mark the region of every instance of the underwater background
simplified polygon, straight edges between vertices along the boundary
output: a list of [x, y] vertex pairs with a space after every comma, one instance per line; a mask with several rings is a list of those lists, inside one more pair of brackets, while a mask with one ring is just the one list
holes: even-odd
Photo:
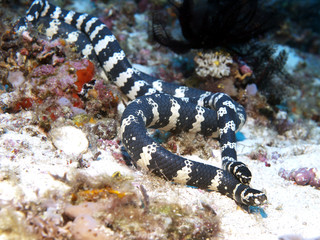
[[[245, 127], [237, 134], [239, 159], [247, 164], [253, 172], [253, 185], [264, 190], [268, 197], [268, 203], [248, 213], [238, 207], [232, 200], [218, 194], [173, 184], [127, 166], [127, 158], [122, 151], [118, 132], [121, 114], [127, 103], [120, 91], [101, 75], [98, 63], [81, 57], [76, 47], [62, 39], [45, 38], [43, 25], [31, 26], [27, 33], [20, 35], [15, 32], [14, 27], [33, 1], [0, 1], [0, 232], [0, 239], [281, 239], [285, 240], [304, 239], [320, 239], [318, 218], [320, 206], [320, 0], [263, 0], [192, 0], [132, 0], [110, 1], [106, 0], [48, 1], [65, 9], [88, 13], [97, 17], [110, 28], [134, 67], [164, 80], [209, 91], [226, 93], [245, 107], [248, 117]], [[200, 158], [219, 166], [219, 142], [184, 133], [176, 135], [154, 131], [152, 136], [174, 153], [196, 159]], [[94, 86], [84, 98], [79, 96], [85, 84], [95, 79]]]

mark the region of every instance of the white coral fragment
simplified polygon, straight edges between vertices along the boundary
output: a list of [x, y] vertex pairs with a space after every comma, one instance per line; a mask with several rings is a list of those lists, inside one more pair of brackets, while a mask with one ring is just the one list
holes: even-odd
[[72, 155], [78, 155], [87, 151], [89, 144], [85, 134], [81, 130], [76, 128], [72, 126], [62, 126], [64, 127], [55, 128], [50, 131], [50, 135], [52, 139], [52, 141], [54, 145], [57, 149], [61, 150], [67, 154]]
[[230, 68], [228, 65], [233, 63], [232, 57], [227, 53], [220, 51], [215, 51], [217, 52], [199, 53], [198, 53], [196, 57], [194, 59], [197, 65], [196, 70], [197, 75], [201, 76], [202, 77], [210, 76], [218, 78], [221, 78], [225, 76], [229, 76], [230, 72]]

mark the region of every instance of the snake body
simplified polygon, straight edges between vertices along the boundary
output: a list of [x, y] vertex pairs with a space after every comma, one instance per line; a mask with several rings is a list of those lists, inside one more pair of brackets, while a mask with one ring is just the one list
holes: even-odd
[[[224, 93], [213, 93], [165, 82], [139, 71], [132, 67], [112, 32], [98, 18], [88, 15], [65, 10], [51, 4], [47, 1], [37, 0], [32, 3], [25, 17], [21, 18], [16, 27], [18, 33], [26, 31], [29, 23], [33, 24], [42, 20], [47, 28], [45, 34], [50, 38], [62, 36], [68, 41], [76, 44], [84, 57], [97, 60], [107, 75], [129, 99], [133, 100], [127, 107], [123, 113], [121, 121], [121, 139], [134, 164], [167, 180], [204, 189], [217, 191], [234, 199], [240, 205], [259, 205], [267, 201], [264, 193], [250, 187], [251, 173], [244, 163], [237, 161], [235, 133], [242, 127], [246, 119], [244, 108]], [[219, 139], [221, 151], [223, 169], [201, 162], [190, 160], [173, 154], [161, 146], [147, 134], [147, 127], [177, 132], [183, 131], [197, 133]]]

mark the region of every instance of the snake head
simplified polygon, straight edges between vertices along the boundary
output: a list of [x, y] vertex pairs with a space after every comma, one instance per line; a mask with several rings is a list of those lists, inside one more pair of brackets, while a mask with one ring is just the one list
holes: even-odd
[[267, 199], [266, 194], [258, 190], [252, 188], [247, 185], [241, 184], [239, 184], [235, 193], [234, 198], [238, 204], [242, 205], [242, 204], [250, 206], [258, 206], [263, 204], [266, 203]]
[[248, 188], [248, 189], [241, 194], [242, 200], [243, 203], [247, 205], [256, 206], [261, 205], [265, 203], [266, 203], [267, 199], [266, 195], [262, 192], [258, 190], [253, 189], [249, 187]]

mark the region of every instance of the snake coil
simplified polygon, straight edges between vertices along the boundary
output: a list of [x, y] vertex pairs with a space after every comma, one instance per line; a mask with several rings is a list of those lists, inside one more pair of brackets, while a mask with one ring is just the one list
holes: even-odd
[[[122, 142], [134, 163], [138, 166], [170, 181], [197, 187], [203, 189], [213, 190], [232, 198], [240, 205], [260, 205], [266, 201], [265, 194], [250, 187], [251, 173], [244, 163], [237, 161], [235, 133], [242, 127], [246, 119], [244, 108], [224, 93], [213, 93], [165, 82], [143, 73], [132, 67], [111, 31], [98, 18], [88, 15], [65, 10], [55, 6], [44, 0], [37, 0], [32, 3], [25, 17], [21, 18], [16, 27], [17, 32], [27, 31], [28, 23], [34, 24], [40, 20], [46, 27], [46, 34], [50, 39], [59, 36], [65, 38], [67, 42], [75, 43], [84, 57], [97, 60], [107, 75], [120, 89], [128, 98], [133, 100], [124, 111], [121, 121], [121, 136]], [[221, 151], [223, 169], [208, 164], [187, 159], [173, 154], [162, 147], [147, 134], [147, 127], [177, 132], [181, 131], [199, 133], [219, 139]]]

